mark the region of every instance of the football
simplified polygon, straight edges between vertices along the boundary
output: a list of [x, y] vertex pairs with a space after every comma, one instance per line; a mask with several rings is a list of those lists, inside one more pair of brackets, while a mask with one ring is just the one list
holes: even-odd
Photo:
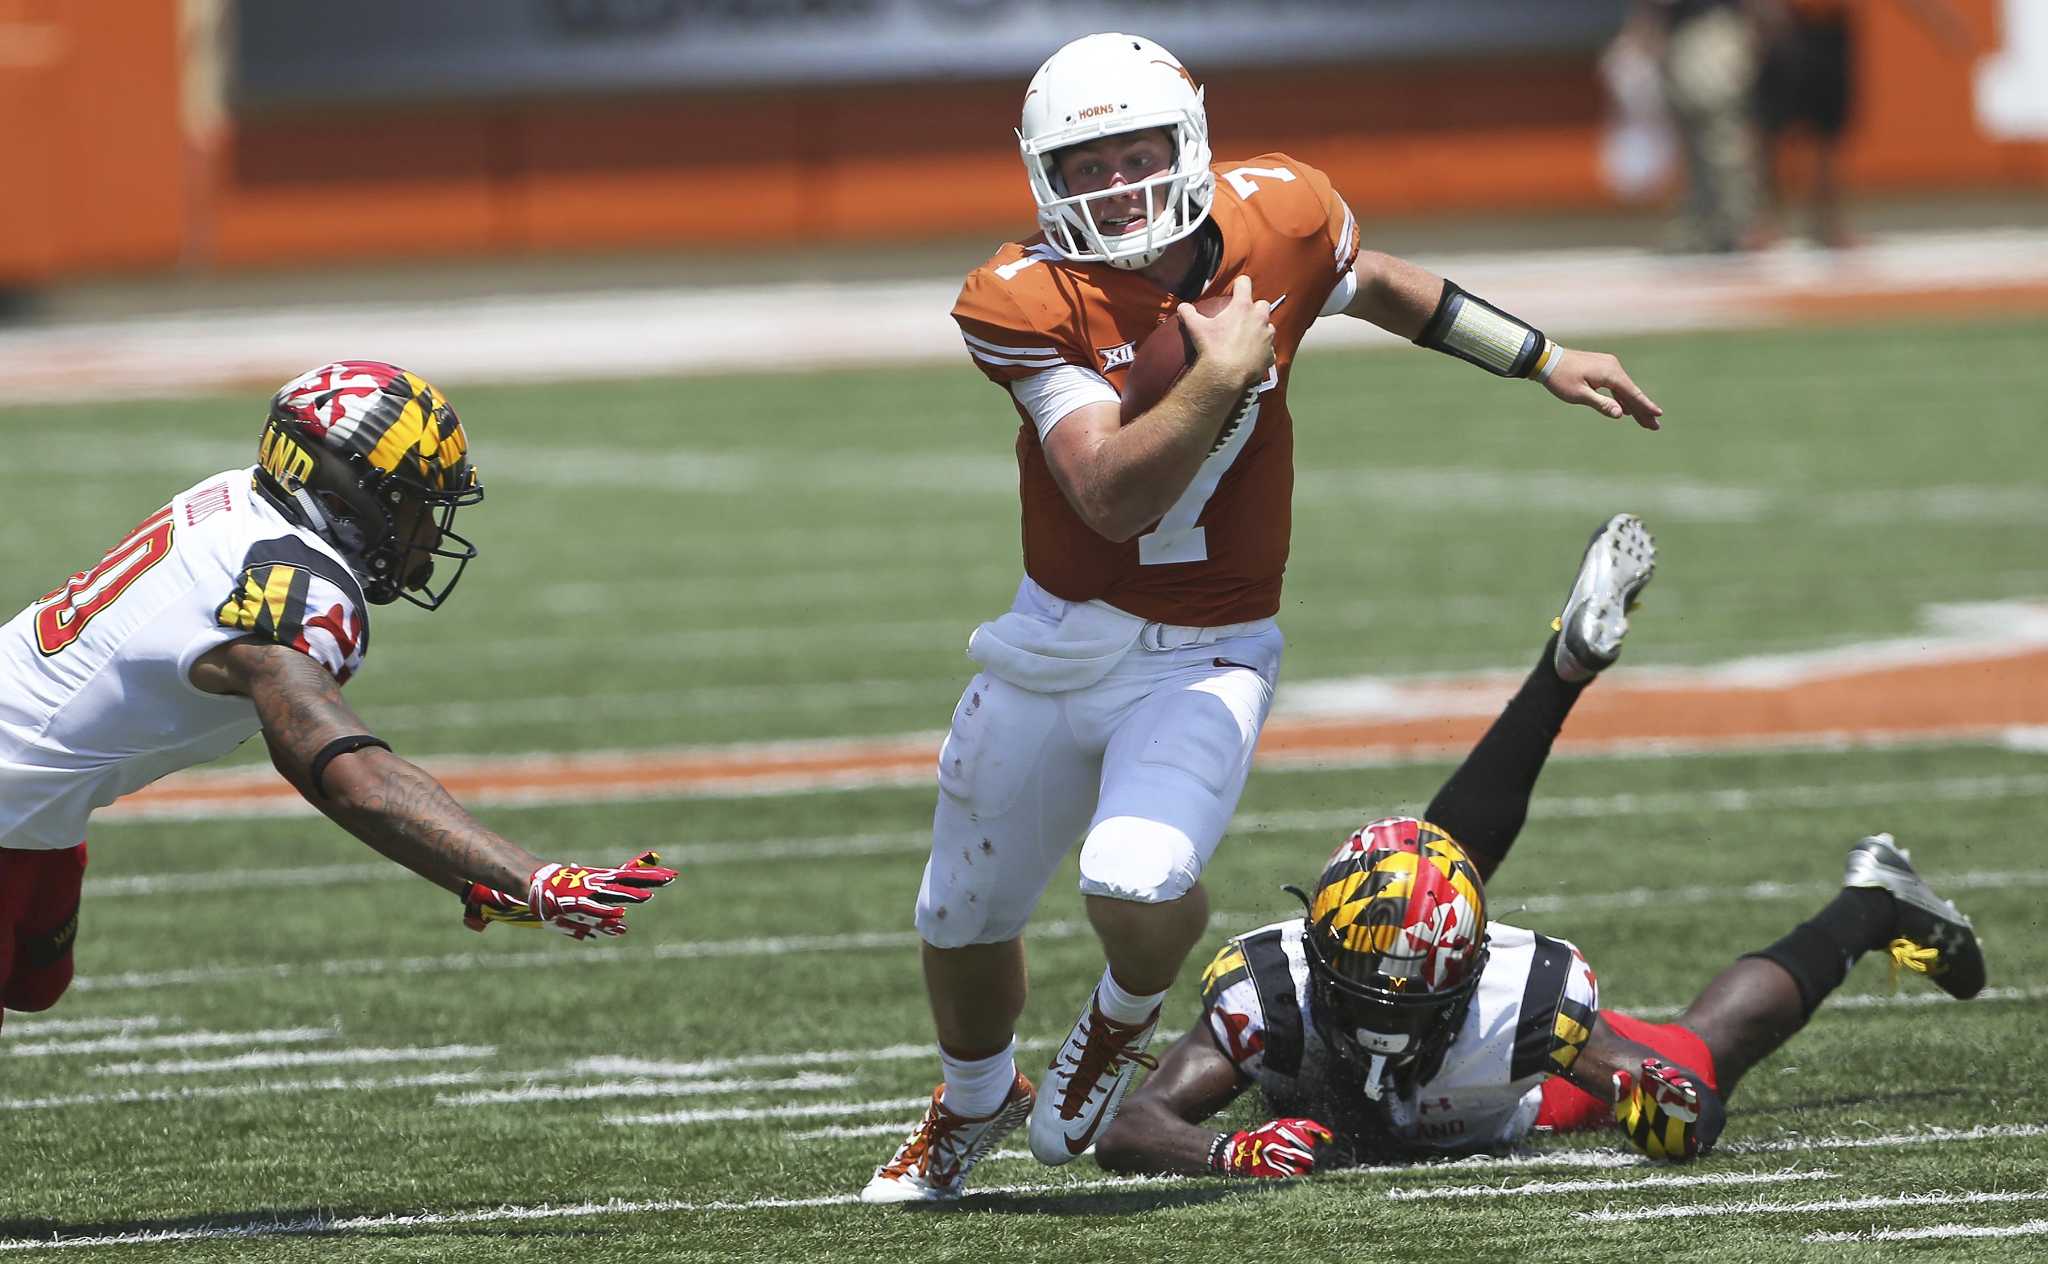
[[[1121, 405], [1121, 421], [1126, 424], [1155, 406], [1179, 379], [1194, 358], [1194, 350], [1176, 309], [1138, 347], [1125, 379]], [[1229, 303], [1229, 294], [1220, 294], [1198, 300], [1193, 306], [1204, 316], [1213, 316]]]

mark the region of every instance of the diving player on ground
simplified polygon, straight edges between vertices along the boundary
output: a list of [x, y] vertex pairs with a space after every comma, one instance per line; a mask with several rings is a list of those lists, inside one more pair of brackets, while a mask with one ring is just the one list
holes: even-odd
[[[1711, 1148], [1724, 1122], [1724, 1100], [1745, 1072], [1797, 1033], [1864, 951], [1888, 950], [1899, 967], [1924, 973], [1951, 995], [1967, 999], [1984, 986], [1984, 965], [1970, 921], [1929, 889], [1887, 834], [1865, 838], [1850, 849], [1843, 891], [1789, 935], [1723, 969], [1672, 1024], [1654, 1024], [1601, 1008], [1595, 975], [1570, 942], [1487, 919], [1484, 885], [1515, 841], [1548, 751], [1580, 691], [1619, 652], [1627, 608], [1652, 572], [1651, 542], [1638, 521], [1622, 514], [1595, 535], [1553, 641], [1512, 701], [1431, 803], [1423, 820], [1392, 818], [1365, 825], [1331, 855], [1301, 917], [1230, 938], [1203, 974], [1203, 1018], [1164, 1055], [1096, 1145], [1099, 1164], [1114, 1171], [1294, 1176], [1334, 1162], [1369, 1162], [1501, 1148], [1538, 1131], [1570, 1131], [1618, 1122], [1631, 1142], [1653, 1158], [1684, 1162]], [[1274, 1118], [1250, 1129], [1221, 1133], [1198, 1125], [1254, 1087]]]

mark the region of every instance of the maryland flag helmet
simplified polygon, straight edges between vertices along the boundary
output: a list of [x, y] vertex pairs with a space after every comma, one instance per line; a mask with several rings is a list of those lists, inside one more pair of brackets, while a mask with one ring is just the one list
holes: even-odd
[[1356, 831], [1331, 855], [1311, 895], [1289, 887], [1307, 905], [1304, 946], [1310, 972], [1312, 1017], [1318, 1031], [1337, 1054], [1366, 1071], [1366, 1096], [1378, 1100], [1389, 1077], [1408, 1087], [1427, 1082], [1441, 1064], [1476, 992], [1487, 956], [1484, 893], [1479, 871], [1457, 842], [1429, 822], [1401, 816], [1373, 821]]
[[[401, 598], [428, 609], [439, 608], [478, 549], [452, 529], [456, 509], [482, 500], [483, 487], [468, 458], [466, 435], [456, 413], [437, 389], [411, 372], [381, 361], [347, 360], [320, 366], [284, 385], [272, 399], [260, 439], [257, 481], [284, 509], [336, 546], [360, 576], [368, 602], [384, 605]], [[453, 564], [435, 587], [436, 560]]]

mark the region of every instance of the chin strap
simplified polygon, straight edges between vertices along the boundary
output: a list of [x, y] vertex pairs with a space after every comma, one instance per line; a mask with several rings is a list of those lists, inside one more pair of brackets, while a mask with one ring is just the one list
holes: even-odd
[[294, 482], [289, 485], [288, 492], [293, 504], [304, 517], [307, 526], [331, 541], [346, 555], [352, 558], [362, 556], [366, 543], [365, 534], [356, 522], [327, 512], [314, 494], [301, 483]]
[[287, 492], [295, 506], [304, 517], [308, 528], [325, 535], [331, 528], [329, 519], [316, 498], [303, 484], [293, 481], [287, 485]]
[[1376, 1102], [1382, 1099], [1385, 1087], [1383, 1082], [1388, 1064], [1388, 1058], [1386, 1054], [1375, 1053], [1370, 1055], [1372, 1059], [1367, 1070], [1363, 1090], [1368, 1099]]

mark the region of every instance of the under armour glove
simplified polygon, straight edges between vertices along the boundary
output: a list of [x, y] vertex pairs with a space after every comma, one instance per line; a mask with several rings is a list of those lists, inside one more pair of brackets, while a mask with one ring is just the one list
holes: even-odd
[[1306, 1175], [1315, 1168], [1317, 1147], [1334, 1139], [1333, 1131], [1318, 1122], [1308, 1118], [1285, 1118], [1270, 1121], [1254, 1128], [1229, 1135], [1219, 1134], [1211, 1148], [1209, 1162], [1211, 1169], [1223, 1173], [1253, 1177], [1282, 1178]]
[[626, 907], [640, 903], [677, 878], [677, 871], [659, 866], [659, 854], [649, 851], [616, 868], [593, 868], [555, 863], [542, 865], [531, 875], [524, 900], [474, 882], [465, 895], [465, 924], [479, 932], [496, 921], [525, 926], [546, 925], [580, 941], [594, 934], [624, 935]]
[[1717, 1091], [1696, 1074], [1655, 1058], [1644, 1059], [1638, 1077], [1621, 1070], [1612, 1077], [1616, 1095], [1613, 1114], [1632, 1144], [1653, 1159], [1682, 1163], [1711, 1151], [1725, 1124], [1725, 1107]]

